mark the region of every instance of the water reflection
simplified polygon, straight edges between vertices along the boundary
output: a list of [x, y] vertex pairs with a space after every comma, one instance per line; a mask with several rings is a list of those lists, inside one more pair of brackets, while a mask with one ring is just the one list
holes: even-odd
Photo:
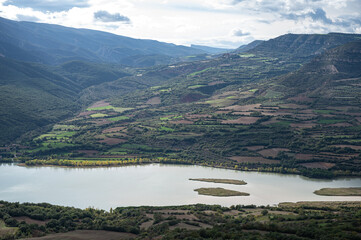
[[[87, 168], [39, 167], [21, 167], [11, 164], [2, 164], [0, 168], [0, 199], [9, 201], [32, 202], [48, 202], [54, 204], [73, 206], [84, 208], [91, 206], [108, 210], [110, 207], [125, 206], [156, 205], [176, 205], [200, 203], [213, 204], [220, 204], [226, 206], [241, 204], [272, 205], [282, 202], [334, 200], [341, 201], [346, 200], [361, 201], [361, 197], [336, 197], [318, 196], [312, 193], [318, 189], [326, 187], [361, 187], [361, 178], [345, 178], [333, 180], [327, 180], [311, 179], [296, 175], [285, 175], [272, 173], [246, 172], [207, 167], [184, 165], [167, 165], [153, 164], [138, 166]], [[193, 190], [202, 187], [220, 187], [250, 193], [249, 197], [214, 197], [197, 195]], [[244, 186], [190, 181], [189, 178], [227, 178], [245, 180], [248, 184]]]

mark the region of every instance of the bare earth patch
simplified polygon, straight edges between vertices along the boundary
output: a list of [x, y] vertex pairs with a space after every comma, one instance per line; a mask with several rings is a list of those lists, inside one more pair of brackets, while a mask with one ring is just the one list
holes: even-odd
[[261, 157], [257, 157], [239, 156], [232, 156], [234, 157], [230, 157], [230, 159], [234, 160], [240, 163], [247, 163], [245, 162], [253, 163], [257, 163], [272, 164], [276, 164], [280, 162], [279, 160], [271, 160]]
[[222, 120], [221, 123], [224, 124], [245, 124], [247, 125], [255, 123], [259, 118], [257, 117], [241, 117], [241, 118], [230, 120]]
[[136, 235], [135, 234], [125, 233], [116, 232], [99, 230], [75, 230], [77, 231], [66, 232], [68, 233], [63, 233], [51, 234], [43, 237], [35, 238], [27, 238], [27, 240], [111, 240], [128, 239], [132, 239], [136, 237]]
[[114, 145], [125, 142], [128, 140], [116, 138], [104, 138], [104, 139], [99, 141], [99, 142], [104, 143], [106, 143], [108, 145]]
[[268, 125], [280, 122], [281, 121], [277, 120], [277, 118], [272, 118], [269, 120], [261, 123], [261, 125]]
[[306, 154], [298, 153], [300, 154], [295, 154], [295, 155], [294, 157], [298, 160], [311, 160], [317, 156], [313, 154]]
[[151, 105], [157, 105], [161, 103], [161, 101], [160, 97], [152, 97], [154, 98], [150, 98], [146, 103], [146, 104]]
[[299, 164], [307, 168], [314, 168], [325, 169], [329, 169], [336, 165], [335, 164], [326, 162], [310, 162], [312, 163], [307, 163]]
[[286, 151], [290, 151], [289, 149], [285, 148], [273, 148], [269, 149], [265, 149], [258, 152], [260, 154], [264, 157], [275, 157], [277, 156], [279, 152]]

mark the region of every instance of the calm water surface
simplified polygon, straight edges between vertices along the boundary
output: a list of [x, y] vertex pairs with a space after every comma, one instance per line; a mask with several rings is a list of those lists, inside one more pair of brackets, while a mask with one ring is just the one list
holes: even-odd
[[[151, 205], [155, 206], [193, 204], [197, 203], [214, 204], [220, 204], [226, 206], [241, 204], [272, 205], [280, 202], [313, 201], [349, 200], [356, 201], [361, 201], [361, 197], [336, 197], [318, 196], [312, 193], [318, 189], [326, 187], [361, 187], [361, 178], [348, 178], [333, 180], [316, 180], [294, 175], [285, 175], [270, 173], [246, 172], [196, 166], [150, 164], [152, 165], [103, 168], [71, 168], [49, 167], [21, 167], [9, 164], [2, 164], [0, 168], [0, 199], [8, 201], [31, 202], [39, 203], [44, 202], [55, 204], [85, 208], [90, 206], [107, 210], [119, 206], [130, 206]], [[250, 193], [250, 196], [242, 197], [222, 197], [202, 196], [193, 190], [201, 187], [221, 187]], [[245, 180], [248, 184], [243, 186], [190, 181], [189, 178], [227, 178]]]

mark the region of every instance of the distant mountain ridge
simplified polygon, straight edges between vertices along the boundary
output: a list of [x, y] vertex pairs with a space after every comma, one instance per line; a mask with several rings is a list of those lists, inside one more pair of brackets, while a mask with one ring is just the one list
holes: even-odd
[[259, 54], [269, 56], [281, 56], [288, 55], [292, 58], [311, 58], [315, 56], [320, 54], [326, 50], [354, 41], [361, 39], [361, 34], [330, 33], [328, 34], [290, 34], [282, 35], [276, 38], [265, 41], [261, 43], [248, 52], [255, 54]]
[[[163, 57], [168, 61], [160, 61], [161, 64], [168, 63], [170, 58], [182, 57], [190, 55], [205, 54], [203, 50], [151, 40], [135, 39], [100, 31], [85, 29], [78, 29], [49, 24], [29, 22], [19, 22], [6, 19], [0, 17], [0, 54], [6, 57], [22, 61], [29, 61], [54, 65], [63, 63], [74, 60], [109, 63], [128, 64], [136, 64], [134, 58], [138, 59], [144, 57], [148, 58], [146, 64], [151, 66], [157, 63], [159, 57]], [[155, 59], [149, 60], [152, 56]]]

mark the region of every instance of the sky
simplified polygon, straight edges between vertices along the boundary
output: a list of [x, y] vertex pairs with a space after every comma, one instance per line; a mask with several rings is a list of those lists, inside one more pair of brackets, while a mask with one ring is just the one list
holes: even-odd
[[100, 30], [134, 38], [150, 39], [187, 46], [194, 44], [225, 48], [235, 48], [255, 40], [265, 40], [289, 33], [318, 33], [323, 34], [331, 32], [361, 33], [361, 0], [121, 0], [115, 1], [101, 0], [0, 0], [0, 16], [13, 20], [57, 24], [70, 27]]

